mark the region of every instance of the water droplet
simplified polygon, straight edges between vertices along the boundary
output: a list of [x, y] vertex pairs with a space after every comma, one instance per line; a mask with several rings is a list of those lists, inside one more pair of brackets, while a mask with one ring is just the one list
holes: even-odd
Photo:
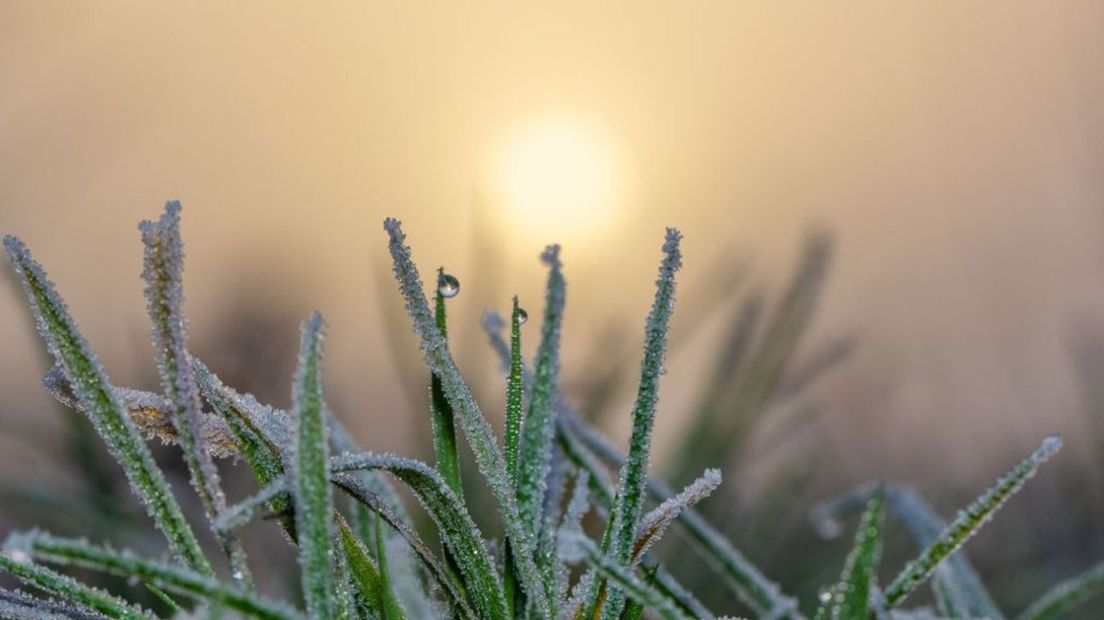
[[451, 275], [442, 272], [438, 278], [438, 292], [445, 298], [452, 298], [458, 295], [460, 288], [460, 284], [457, 278]]
[[525, 324], [528, 319], [528, 314], [525, 309], [519, 308], [518, 311], [518, 320], [519, 324]]
[[830, 587], [822, 587], [818, 593], [818, 597], [819, 601], [823, 604], [830, 602], [833, 596], [833, 589]]

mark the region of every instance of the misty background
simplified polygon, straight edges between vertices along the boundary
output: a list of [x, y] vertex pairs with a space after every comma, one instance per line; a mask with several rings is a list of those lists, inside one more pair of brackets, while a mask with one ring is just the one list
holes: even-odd
[[[1063, 434], [1067, 448], [971, 546], [971, 558], [1010, 610], [1104, 556], [1104, 170], [1104, 6], [1098, 2], [890, 3], [859, 1], [842, 5], [778, 2], [515, 5], [510, 3], [328, 3], [325, 7], [251, 2], [229, 6], [10, 2], [0, 3], [0, 233], [20, 235], [46, 267], [116, 384], [156, 387], [142, 291], [138, 220], [156, 217], [166, 199], [182, 200], [191, 348], [230, 384], [287, 407], [300, 321], [316, 308], [329, 320], [327, 400], [366, 447], [428, 458], [427, 377], [389, 272], [382, 218], [402, 218], [424, 277], [439, 265], [460, 278], [461, 294], [450, 302], [450, 338], [483, 406], [499, 423], [504, 384], [478, 323], [485, 309], [505, 311], [513, 294], [537, 317], [545, 274], [536, 257], [546, 243], [561, 242], [569, 293], [563, 333], [564, 381], [568, 397], [623, 445], [664, 225], [683, 230], [685, 262], [657, 425], [656, 471], [679, 472], [684, 436], [742, 309], [754, 301], [769, 318], [814, 245], [825, 244], [814, 304], [783, 375], [827, 359], [831, 363], [794, 394], [771, 397], [761, 423], [748, 428], [724, 480], [737, 544], [792, 590], [806, 593], [837, 572], [841, 549], [816, 540], [803, 517], [810, 504], [871, 478], [915, 485], [947, 516], [1049, 434]], [[48, 364], [20, 291], [9, 276], [0, 299], [0, 479], [49, 493], [73, 483], [58, 457], [69, 449], [73, 424], [39, 385]], [[502, 190], [502, 146], [544, 118], [578, 127], [605, 149], [617, 189], [563, 225], [532, 217]], [[786, 560], [798, 553], [829, 558], [822, 574]], [[5, 507], [0, 530], [30, 525]], [[525, 347], [536, 350], [534, 320]]]

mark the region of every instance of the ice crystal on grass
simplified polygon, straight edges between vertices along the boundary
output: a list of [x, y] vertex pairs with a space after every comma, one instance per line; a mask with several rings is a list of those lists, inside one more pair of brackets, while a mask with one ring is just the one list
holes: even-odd
[[1081, 574], [1062, 582], [1051, 589], [1017, 617], [1017, 620], [1045, 620], [1061, 617], [1079, 604], [1104, 591], [1104, 561]]
[[[145, 268], [142, 275], [146, 283], [146, 295], [161, 382], [172, 412], [170, 419], [177, 432], [177, 439], [183, 451], [193, 485], [212, 524], [226, 508], [226, 501], [219, 484], [219, 476], [212, 457], [203, 440], [200, 394], [186, 348], [186, 326], [183, 310], [183, 246], [180, 236], [180, 203], [171, 201], [166, 206], [164, 215], [157, 222], [145, 221], [140, 225], [145, 251]], [[232, 561], [234, 578], [247, 587], [251, 587], [252, 579], [241, 543], [236, 537], [225, 532], [216, 532], [224, 551]]]
[[122, 467], [134, 491], [146, 507], [151, 517], [166, 536], [171, 546], [185, 564], [204, 574], [211, 575], [212, 570], [181, 510], [129, 414], [119, 401], [104, 369], [70, 316], [67, 307], [40, 266], [20, 240], [9, 236], [3, 240], [8, 257], [21, 281], [35, 316], [36, 324], [49, 352], [64, 374], [82, 411], [86, 413], [116, 460]]
[[398, 219], [387, 219], [384, 224], [390, 239], [389, 247], [394, 264], [394, 271], [416, 331], [420, 337], [427, 364], [440, 377], [446, 394], [473, 451], [478, 466], [495, 496], [498, 506], [527, 595], [545, 617], [555, 615], [553, 594], [554, 585], [543, 580], [537, 569], [533, 554], [534, 543], [520, 516], [515, 495], [503, 456], [496, 444], [492, 428], [473, 398], [454, 361], [426, 300], [420, 277], [413, 261]]
[[162, 590], [196, 598], [241, 612], [247, 616], [272, 620], [300, 620], [301, 616], [285, 604], [264, 599], [235, 587], [225, 585], [212, 578], [185, 569], [155, 561], [145, 560], [128, 551], [116, 551], [106, 547], [90, 544], [84, 541], [57, 537], [42, 533], [33, 533], [29, 535], [33, 557], [37, 559], [59, 564], [77, 566], [127, 577], [147, 582]]
[[[394, 272], [432, 376], [436, 469], [420, 461], [363, 451], [323, 401], [321, 364], [324, 323], [316, 313], [304, 325], [289, 414], [227, 386], [186, 349], [178, 205], [170, 202], [161, 220], [144, 223], [147, 295], [163, 395], [112, 385], [42, 270], [18, 239], [4, 241], [55, 365], [42, 381], [60, 402], [83, 412], [93, 423], [182, 565], [144, 559], [130, 552], [36, 532], [10, 536], [0, 557], [0, 568], [55, 601], [0, 589], [0, 617], [151, 618], [155, 615], [112, 593], [92, 588], [42, 563], [115, 575], [157, 597], [177, 617], [238, 616], [282, 620], [313, 618], [392, 620], [451, 617], [467, 620], [531, 620], [535, 618], [637, 620], [647, 616], [712, 619], [714, 615], [664, 565], [652, 545], [676, 524], [750, 612], [767, 620], [803, 620], [799, 608], [693, 509], [721, 483], [719, 471], [711, 469], [676, 495], [665, 482], [648, 474], [649, 452], [680, 256], [678, 232], [668, 229], [654, 302], [645, 327], [644, 350], [627, 454], [586, 423], [561, 392], [558, 379], [564, 287], [557, 245], [541, 256], [549, 268], [540, 343], [531, 374], [522, 362], [520, 327], [526, 315], [513, 298], [509, 342], [500, 333], [506, 322], [490, 313], [483, 322], [506, 373], [504, 451], [451, 356], [446, 337], [445, 300], [459, 292], [459, 281], [440, 271], [432, 310], [397, 219], [385, 221]], [[839, 582], [827, 590], [816, 618], [933, 618], [928, 610], [895, 610], [909, 592], [929, 576], [941, 616], [1003, 618], [959, 548], [1058, 448], [1061, 440], [1052, 437], [947, 526], [915, 492], [896, 486], [864, 487], [815, 510], [817, 529], [838, 536], [845, 516], [867, 506]], [[298, 549], [305, 613], [251, 592], [243, 554], [234, 536], [266, 506]], [[230, 555], [236, 586], [217, 580], [142, 436], [180, 446], [216, 539]], [[461, 429], [490, 490], [506, 537], [488, 541], [463, 499], [455, 426]], [[881, 594], [876, 575], [885, 512], [903, 521], [924, 551]], [[1104, 588], [1104, 568], [1096, 567], [1050, 591], [1023, 613], [1023, 620], [1050, 619]], [[239, 456], [251, 470], [261, 490], [230, 507], [223, 498], [213, 458]], [[441, 548], [428, 547], [392, 483], [404, 485], [423, 508]], [[601, 541], [587, 537], [582, 520], [591, 509], [605, 524]], [[791, 313], [804, 323], [808, 304], [790, 301]], [[770, 384], [784, 357], [770, 353]], [[734, 351], [720, 361], [726, 373], [741, 354]], [[790, 351], [792, 338], [772, 332]], [[336, 502], [331, 484], [346, 492]]]
[[469, 586], [469, 593], [475, 598], [473, 606], [486, 618], [506, 618], [506, 605], [500, 579], [477, 527], [459, 498], [436, 471], [423, 463], [391, 455], [378, 455], [366, 453], [358, 455], [345, 455], [334, 458], [333, 471], [338, 472], [373, 469], [386, 471], [406, 483], [430, 514]]
[[543, 524], [543, 506], [550, 466], [554, 428], [554, 405], [559, 373], [559, 348], [566, 288], [559, 256], [560, 246], [548, 246], [540, 258], [549, 268], [544, 316], [527, 413], [523, 421], [517, 459], [517, 494], [521, 519], [532, 535], [537, 536]]
[[830, 617], [834, 620], [844, 620], [864, 618], [868, 616], [876, 578], [876, 572], [881, 558], [882, 531], [885, 515], [885, 497], [883, 489], [878, 489], [869, 500], [856, 534], [854, 545], [848, 556], [839, 583], [834, 587], [830, 603]]
[[642, 560], [644, 555], [662, 536], [679, 515], [691, 509], [696, 504], [711, 494], [721, 483], [721, 472], [716, 469], [709, 469], [698, 479], [677, 495], [666, 500], [642, 518], [638, 526], [632, 553], [632, 564], [637, 564]]
[[23, 592], [0, 589], [0, 617], [7, 618], [33, 618], [37, 620], [98, 620], [104, 617], [98, 613], [90, 612], [72, 605], [52, 600], [45, 600], [31, 596]]
[[958, 549], [979, 529], [992, 518], [995, 512], [1035, 474], [1040, 466], [1062, 447], [1061, 437], [1053, 436], [1045, 439], [1037, 450], [1028, 456], [958, 515], [954, 521], [923, 551], [919, 557], [908, 564], [886, 589], [885, 598], [888, 606], [892, 607], [898, 603], [930, 575], [941, 562]]
[[[167, 445], [179, 444], [178, 432], [171, 419], [171, 406], [162, 395], [146, 391], [120, 387], [114, 387], [115, 396], [128, 413], [137, 428], [148, 439], [156, 439]], [[203, 442], [213, 458], [228, 458], [238, 454], [238, 446], [226, 423], [216, 415], [204, 412], [200, 417], [200, 429]], [[59, 403], [74, 410], [81, 411], [80, 404], [76, 399], [62, 369], [55, 365], [43, 375], [42, 384]]]
[[[644, 353], [637, 397], [632, 413], [632, 428], [628, 456], [621, 470], [615, 501], [603, 541], [603, 552], [608, 554], [612, 561], [625, 568], [630, 567], [636, 529], [643, 503], [652, 432], [658, 395], [659, 381], [666, 351], [668, 325], [673, 311], [675, 292], [675, 274], [681, 266], [680, 240], [682, 235], [676, 230], [669, 227], [662, 249], [664, 256], [659, 269], [654, 302], [645, 326]], [[623, 607], [623, 600], [615, 587], [605, 598], [603, 616], [616, 617]], [[592, 588], [588, 609], [589, 614], [598, 605], [603, 581], [598, 581]]]
[[328, 618], [336, 615], [338, 604], [336, 593], [334, 558], [331, 548], [334, 533], [332, 521], [333, 499], [328, 470], [328, 444], [323, 414], [321, 367], [322, 361], [322, 341], [325, 327], [320, 315], [316, 313], [303, 325], [301, 350], [293, 390], [293, 421], [296, 428], [294, 478], [293, 485], [304, 598], [311, 617]]

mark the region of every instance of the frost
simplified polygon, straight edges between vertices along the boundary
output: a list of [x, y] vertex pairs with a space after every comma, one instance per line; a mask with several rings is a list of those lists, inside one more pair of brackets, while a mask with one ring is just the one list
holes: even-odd
[[595, 544], [580, 531], [565, 530], [560, 533], [561, 546], [567, 557], [580, 561], [586, 559], [605, 580], [631, 599], [662, 618], [669, 620], [685, 620], [687, 617], [674, 601], [662, 594], [652, 585], [639, 580], [632, 571], [601, 552]]
[[908, 564], [886, 589], [885, 595], [887, 607], [891, 608], [900, 602], [932, 573], [941, 562], [957, 550], [979, 529], [992, 518], [995, 512], [1035, 474], [1040, 466], [1061, 448], [1062, 442], [1060, 437], [1054, 436], [1045, 439], [1037, 450], [1025, 458], [959, 514], [917, 558]]
[[46, 343], [49, 353], [61, 370], [80, 409], [85, 413], [115, 459], [123, 468], [132, 489], [146, 507], [148, 513], [167, 538], [171, 547], [185, 564], [204, 574], [213, 573], [166, 482], [129, 414], [119, 401], [104, 369], [70, 316], [65, 304], [39, 264], [35, 262], [22, 242], [11, 236], [4, 239], [6, 252], [27, 295], [40, 334]]
[[[250, 616], [268, 618], [272, 620], [302, 620], [298, 614], [282, 603], [271, 601], [223, 584], [211, 578], [180, 567], [143, 559], [128, 551], [116, 551], [109, 548], [90, 544], [84, 541], [57, 537], [40, 533], [33, 535], [32, 543], [35, 556], [48, 562], [83, 567], [138, 579], [165, 591], [215, 603]], [[144, 612], [140, 615], [122, 613], [117, 616], [98, 607], [88, 605], [112, 617], [149, 618]]]
[[[550, 268], [546, 288], [546, 300], [540, 343], [534, 367], [534, 376], [530, 390], [529, 407], [523, 422], [518, 450], [516, 489], [521, 520], [532, 536], [536, 536], [543, 527], [543, 510], [552, 453], [555, 418], [555, 397], [557, 393], [560, 364], [559, 355], [563, 309], [565, 304], [565, 284], [559, 255], [560, 247], [552, 244], [542, 253], [541, 260]], [[513, 317], [520, 319], [519, 313], [515, 311]]]
[[[226, 502], [212, 456], [204, 441], [204, 422], [201, 410], [200, 394], [186, 348], [186, 325], [183, 309], [183, 246], [180, 234], [180, 203], [169, 202], [163, 215], [158, 222], [145, 221], [140, 225], [145, 251], [145, 268], [142, 275], [145, 282], [152, 337], [163, 391], [169, 398], [172, 425], [175, 429], [190, 475], [190, 480], [200, 499], [210, 522], [214, 522], [226, 508]], [[241, 542], [231, 534], [216, 532], [222, 549], [230, 559], [238, 582], [248, 589], [252, 587], [252, 579]]]
[[[675, 274], [681, 265], [680, 241], [682, 235], [674, 228], [668, 228], [663, 248], [664, 257], [660, 265], [653, 305], [645, 325], [644, 354], [637, 396], [632, 413], [632, 428], [628, 456], [621, 469], [616, 498], [607, 527], [609, 548], [604, 550], [613, 562], [624, 568], [630, 567], [636, 528], [643, 503], [652, 432], [658, 395], [659, 381], [666, 351], [668, 325], [673, 309], [676, 284]], [[603, 608], [603, 616], [617, 617], [623, 609], [624, 601], [615, 588], [608, 593]], [[598, 605], [601, 581], [592, 586], [588, 606], [588, 614]]]
[[1019, 616], [1019, 620], [1040, 620], [1061, 617], [1078, 604], [1100, 593], [1104, 588], [1104, 561], [1079, 575], [1058, 584], [1032, 604]]
[[379, 496], [368, 489], [359, 478], [346, 473], [334, 475], [333, 481], [357, 500], [375, 512], [399, 533], [413, 551], [436, 584], [463, 613], [466, 618], [476, 618], [465, 596], [456, 588], [445, 569], [438, 561], [432, 552], [409, 524], [405, 522], [389, 509]]
[[[167, 445], [178, 445], [178, 434], [170, 418], [170, 406], [163, 396], [150, 392], [119, 387], [113, 387], [117, 399], [127, 410], [131, 418], [146, 439], [156, 439]], [[217, 416], [207, 413], [201, 413], [201, 434], [205, 444], [212, 456], [216, 458], [228, 458], [238, 454], [238, 447], [225, 422]], [[82, 411], [74, 396], [62, 369], [55, 365], [43, 375], [42, 383], [60, 404], [78, 411]]]
[[507, 611], [502, 585], [480, 531], [460, 499], [437, 471], [422, 462], [386, 454], [363, 453], [356, 455], [343, 455], [332, 459], [333, 472], [344, 472], [365, 469], [373, 469], [386, 471], [408, 485], [435, 523], [451, 554], [464, 576], [470, 593], [475, 599], [475, 606], [481, 613], [481, 617], [503, 617]]
[[864, 618], [868, 616], [877, 569], [881, 555], [881, 533], [884, 522], [885, 510], [885, 493], [880, 487], [869, 500], [855, 536], [855, 542], [847, 558], [838, 584], [834, 589], [831, 599], [831, 619], [836, 620], [847, 620], [853, 618]]
[[321, 368], [325, 325], [320, 315], [316, 312], [303, 324], [301, 348], [293, 388], [293, 424], [295, 428], [293, 490], [304, 599], [311, 617], [328, 618], [336, 616], [337, 608], [334, 558], [331, 549], [334, 532], [332, 515], [334, 507], [328, 467], [328, 443], [323, 413]]
[[647, 552], [662, 536], [679, 515], [692, 509], [696, 504], [710, 495], [721, 483], [721, 472], [716, 469], [710, 469], [676, 496], [669, 498], [646, 515], [641, 521], [637, 529], [632, 556], [632, 565], [638, 564]]
[[89, 612], [72, 605], [52, 600], [44, 600], [19, 591], [8, 590], [0, 588], [0, 617], [9, 618], [32, 618], [36, 620], [98, 620], [105, 617], [97, 613]]
[[[768, 579], [722, 535], [699, 515], [691, 511], [682, 514], [678, 519], [702, 553], [713, 561], [727, 578], [727, 582], [746, 605], [758, 614], [777, 613], [779, 618], [799, 618], [795, 601], [781, 594], [779, 587]], [[582, 422], [579, 416], [560, 394], [557, 401], [559, 410], [557, 429], [561, 444], [572, 461], [590, 474], [592, 490], [596, 500], [609, 506], [612, 496], [604, 467], [596, 461], [596, 457], [614, 467], [622, 467], [626, 458], [602, 435]], [[486, 312], [482, 324], [491, 346], [505, 368], [509, 367], [510, 356], [509, 349], [501, 335], [503, 320], [495, 312]], [[674, 494], [665, 484], [655, 479], [648, 479], [647, 487], [650, 495], [662, 502]], [[531, 379], [523, 368], [522, 375], [525, 381]]]
[[256, 511], [270, 502], [279, 495], [289, 492], [289, 482], [286, 477], [279, 477], [256, 493], [242, 501], [229, 507], [214, 523], [215, 530], [226, 531], [242, 527], [251, 521]]
[[394, 273], [416, 332], [420, 338], [427, 365], [440, 377], [445, 394], [455, 413], [475, 456], [478, 468], [488, 483], [497, 501], [501, 517], [528, 597], [533, 600], [541, 614], [547, 617], [555, 616], [554, 585], [542, 579], [534, 560], [532, 539], [520, 518], [515, 492], [506, 468], [505, 460], [495, 441], [493, 430], [472, 396], [454, 361], [426, 300], [422, 283], [398, 220], [389, 217], [383, 225], [390, 238], [389, 248], [394, 264]]

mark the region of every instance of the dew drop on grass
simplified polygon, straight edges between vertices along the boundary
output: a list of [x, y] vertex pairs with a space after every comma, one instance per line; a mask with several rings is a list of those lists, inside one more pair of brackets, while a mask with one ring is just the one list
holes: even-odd
[[518, 320], [519, 324], [525, 324], [528, 319], [528, 314], [525, 309], [519, 308], [518, 311]]
[[458, 295], [460, 288], [460, 284], [457, 278], [451, 274], [441, 273], [438, 278], [438, 292], [445, 298], [452, 298]]

